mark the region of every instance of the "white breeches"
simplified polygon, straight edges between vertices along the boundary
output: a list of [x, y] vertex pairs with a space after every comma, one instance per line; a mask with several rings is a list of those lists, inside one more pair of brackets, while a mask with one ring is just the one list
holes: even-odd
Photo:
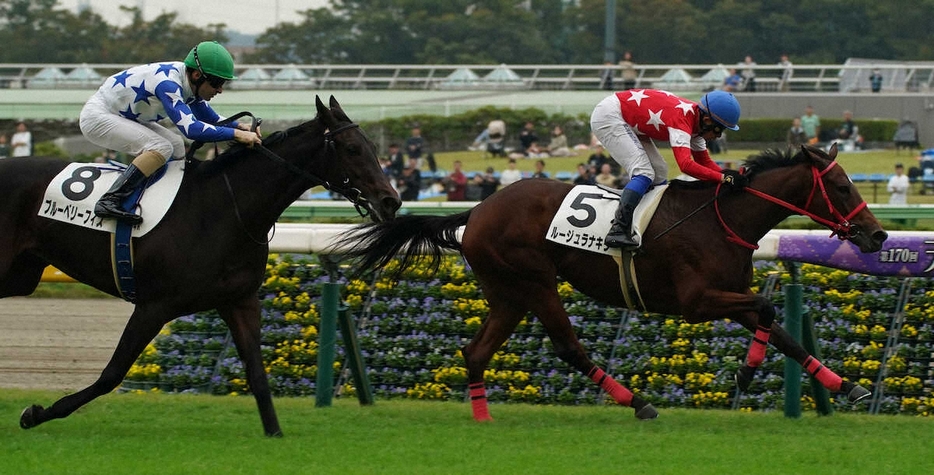
[[167, 159], [184, 157], [185, 153], [184, 141], [181, 135], [154, 122], [140, 123], [128, 119], [112, 112], [108, 109], [99, 95], [95, 94], [87, 101], [80, 114], [79, 125], [84, 137], [96, 145], [136, 156], [145, 151], [154, 151]]
[[633, 129], [626, 123], [622, 116], [620, 103], [618, 97], [614, 94], [607, 97], [597, 104], [591, 116], [591, 130], [613, 159], [617, 161], [631, 177], [641, 175], [651, 179], [653, 184], [658, 184], [663, 182], [667, 179], [668, 167], [666, 162], [651, 139], [644, 135], [637, 135]]

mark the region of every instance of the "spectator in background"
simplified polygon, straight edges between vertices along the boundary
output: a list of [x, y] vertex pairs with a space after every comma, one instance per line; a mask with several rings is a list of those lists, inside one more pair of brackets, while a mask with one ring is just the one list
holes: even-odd
[[786, 135], [786, 141], [788, 149], [797, 149], [807, 143], [807, 136], [801, 124], [801, 119], [796, 117], [797, 118], [793, 118], [792, 124]]
[[462, 162], [458, 160], [453, 162], [453, 172], [446, 177], [444, 181], [447, 192], [447, 201], [466, 201], [466, 192], [468, 180], [466, 175], [462, 171]]
[[6, 134], [0, 134], [0, 159], [7, 158], [11, 157], [10, 156], [11, 151]]
[[390, 163], [390, 172], [392, 177], [399, 177], [406, 165], [407, 160], [402, 152], [398, 143], [390, 143], [388, 150], [389, 154], [388, 159]]
[[863, 143], [863, 137], [858, 134], [858, 128], [852, 118], [852, 112], [848, 110], [843, 112], [843, 120], [840, 127], [837, 132], [838, 139], [842, 141], [851, 141], [855, 149], [862, 149]]
[[507, 164], [507, 169], [502, 172], [500, 179], [500, 184], [504, 187], [514, 183], [522, 179], [521, 173], [516, 167], [516, 159], [510, 158]]
[[747, 55], [742, 63], [739, 64], [744, 67], [743, 68], [741, 75], [743, 79], [743, 91], [750, 92], [755, 92], [756, 88], [755, 77], [756, 79], [755, 66], [757, 65], [753, 60], [752, 55]]
[[599, 170], [604, 163], [610, 162], [609, 158], [606, 153], [604, 147], [598, 142], [594, 149], [594, 151], [588, 159], [588, 165], [595, 168]]
[[501, 182], [496, 177], [494, 173], [494, 168], [491, 166], [486, 168], [485, 173], [479, 174], [474, 178], [474, 182], [480, 189], [480, 201], [484, 200], [495, 192], [496, 192]]
[[32, 148], [33, 146], [31, 133], [23, 121], [19, 121], [16, 126], [16, 131], [11, 138], [12, 157], [24, 157], [32, 155]]
[[904, 174], [904, 166], [900, 163], [895, 164], [895, 174], [890, 177], [887, 186], [887, 190], [890, 194], [889, 200], [889, 204], [900, 205], [907, 204], [907, 195], [910, 184], [908, 176]]
[[869, 78], [872, 93], [879, 93], [881, 90], [883, 79], [880, 69], [874, 68]]
[[619, 66], [621, 71], [622, 87], [625, 90], [634, 88], [636, 84], [637, 72], [634, 66], [633, 57], [630, 51], [625, 51], [622, 60], [619, 61]]
[[594, 177], [590, 175], [589, 169], [587, 165], [583, 163], [579, 163], [577, 166], [577, 176], [574, 177], [573, 184], [576, 185], [590, 185], [594, 184]]
[[396, 188], [400, 194], [400, 198], [404, 201], [418, 201], [421, 183], [421, 175], [417, 165], [417, 159], [409, 159], [401, 174], [396, 180]]
[[594, 182], [597, 184], [612, 188], [616, 188], [619, 186], [618, 183], [617, 176], [612, 173], [612, 169], [609, 163], [604, 163], [601, 167], [599, 172], [594, 178]]
[[805, 114], [800, 119], [801, 125], [804, 130], [807, 139], [807, 143], [813, 145], [817, 144], [819, 140], [820, 129], [821, 125], [819, 116], [815, 114], [812, 105], [807, 105], [805, 109]]
[[562, 127], [558, 125], [555, 125], [551, 134], [551, 141], [547, 147], [546, 150], [549, 156], [556, 157], [563, 157], [572, 156], [576, 154], [569, 148], [567, 138], [563, 131]]
[[530, 178], [549, 178], [548, 173], [544, 172], [545, 164], [544, 160], [539, 159], [535, 163], [535, 171]]
[[538, 153], [538, 145], [539, 138], [535, 132], [535, 127], [533, 122], [527, 121], [519, 135], [520, 149], [518, 152], [518, 156], [530, 158]]
[[782, 54], [780, 61], [778, 64], [782, 69], [782, 72], [780, 78], [780, 91], [790, 91], [790, 82], [792, 78], [793, 74], [793, 65], [789, 58], [788, 54]]
[[731, 92], [738, 91], [742, 83], [742, 78], [737, 72], [735, 68], [731, 68], [728, 75], [724, 79], [722, 89], [726, 91]]
[[405, 142], [406, 153], [409, 158], [413, 158], [417, 160], [417, 167], [421, 168], [422, 155], [425, 144], [425, 140], [421, 135], [421, 131], [419, 127], [413, 127], [411, 130], [411, 135]]

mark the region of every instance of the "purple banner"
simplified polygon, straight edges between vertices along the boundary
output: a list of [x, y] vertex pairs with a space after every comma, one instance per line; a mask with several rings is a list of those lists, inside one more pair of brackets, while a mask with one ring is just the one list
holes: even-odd
[[872, 275], [929, 277], [934, 275], [934, 233], [923, 233], [917, 232], [905, 233], [893, 232], [883, 245], [883, 249], [876, 253], [863, 254], [850, 242], [824, 236], [810, 235], [783, 235], [779, 237], [777, 259], [822, 265]]

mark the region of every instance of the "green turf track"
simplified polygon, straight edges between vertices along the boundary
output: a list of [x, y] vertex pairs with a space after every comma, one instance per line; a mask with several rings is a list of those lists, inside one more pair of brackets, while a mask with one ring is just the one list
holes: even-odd
[[702, 410], [663, 409], [657, 421], [637, 421], [627, 407], [559, 407], [520, 405], [491, 405], [494, 423], [479, 424], [472, 421], [468, 404], [412, 401], [380, 401], [370, 408], [343, 399], [332, 408], [315, 408], [313, 399], [275, 399], [285, 437], [271, 440], [261, 435], [259, 418], [252, 398], [145, 394], [112, 394], [99, 399], [65, 420], [52, 421], [26, 432], [17, 427], [20, 410], [29, 403], [49, 403], [58, 395], [52, 392], [1, 390], [0, 395], [0, 474], [314, 474], [715, 474], [934, 474], [934, 418], [841, 414], [820, 418], [809, 412], [799, 420], [786, 419], [779, 413], [752, 413]]

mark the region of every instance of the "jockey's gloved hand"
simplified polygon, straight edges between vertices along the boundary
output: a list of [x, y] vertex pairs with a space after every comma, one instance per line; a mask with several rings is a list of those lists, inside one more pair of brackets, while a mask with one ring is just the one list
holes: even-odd
[[733, 189], [741, 189], [749, 185], [749, 179], [738, 171], [730, 169], [724, 169], [722, 172], [722, 177], [721, 182], [727, 185]]

